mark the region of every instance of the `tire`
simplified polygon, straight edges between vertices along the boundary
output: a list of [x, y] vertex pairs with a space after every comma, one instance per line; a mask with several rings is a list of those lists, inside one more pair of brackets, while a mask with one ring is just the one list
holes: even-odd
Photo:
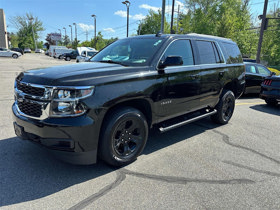
[[271, 106], [275, 106], [279, 103], [274, 99], [265, 99], [265, 103], [266, 101], [267, 105]]
[[18, 55], [17, 54], [13, 54], [12, 57], [12, 58], [17, 59], [18, 57]]
[[105, 120], [105, 124], [103, 127], [99, 147], [99, 157], [107, 163], [114, 166], [120, 166], [128, 164], [136, 160], [143, 150], [147, 141], [148, 135], [148, 125], [145, 117], [139, 110], [132, 108], [128, 107], [124, 107], [116, 110]]
[[66, 57], [66, 61], [70, 61], [72, 59], [70, 57]]
[[235, 97], [233, 92], [229, 90], [224, 90], [220, 99], [218, 103], [215, 108], [217, 111], [217, 113], [211, 116], [212, 121], [219, 124], [227, 124], [231, 118], [233, 114], [235, 106]]
[[61, 54], [58, 58], [59, 59], [63, 58], [62, 57]]

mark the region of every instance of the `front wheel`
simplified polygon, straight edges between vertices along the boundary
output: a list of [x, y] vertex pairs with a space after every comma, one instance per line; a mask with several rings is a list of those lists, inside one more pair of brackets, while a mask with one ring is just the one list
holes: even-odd
[[72, 59], [70, 57], [66, 57], [66, 60], [69, 61]]
[[211, 116], [211, 119], [215, 122], [221, 124], [227, 124], [231, 118], [233, 114], [235, 106], [235, 97], [233, 92], [229, 90], [224, 90], [221, 97], [219, 102], [218, 103], [215, 108], [217, 111], [217, 113]]
[[136, 160], [143, 150], [145, 146], [148, 136], [148, 125], [145, 116], [138, 110], [133, 108], [127, 107], [115, 110], [107, 119], [103, 128], [101, 139], [100, 138], [99, 156], [107, 163], [114, 166], [119, 166], [128, 164]]

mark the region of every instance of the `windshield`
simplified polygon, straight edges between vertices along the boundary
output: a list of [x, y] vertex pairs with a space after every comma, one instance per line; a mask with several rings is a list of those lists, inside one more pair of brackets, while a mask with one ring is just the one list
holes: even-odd
[[118, 63], [125, 66], [145, 66], [149, 64], [154, 55], [160, 48], [163, 42], [163, 39], [156, 37], [152, 37], [148, 38], [141, 38], [125, 39], [119, 40], [113, 43], [101, 51], [89, 61], [95, 62], [99, 62]]
[[96, 54], [98, 52], [89, 52], [91, 51], [87, 52], [87, 55], [91, 57], [92, 56]]

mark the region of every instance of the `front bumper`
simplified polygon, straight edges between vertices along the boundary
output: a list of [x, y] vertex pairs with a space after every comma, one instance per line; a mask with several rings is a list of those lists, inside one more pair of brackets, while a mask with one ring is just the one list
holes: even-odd
[[56, 156], [64, 161], [75, 164], [91, 164], [96, 163], [99, 133], [99, 129], [94, 120], [90, 117], [86, 115], [70, 118], [48, 118], [44, 120], [39, 120], [33, 119], [20, 115], [17, 110], [14, 103], [12, 107], [15, 131], [16, 135], [17, 135], [22, 139], [28, 140], [41, 145], [47, 148]]

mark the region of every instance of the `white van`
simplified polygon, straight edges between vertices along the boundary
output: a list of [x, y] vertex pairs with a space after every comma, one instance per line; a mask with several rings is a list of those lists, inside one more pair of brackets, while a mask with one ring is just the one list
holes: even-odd
[[76, 62], [83, 62], [87, 61], [94, 55], [98, 52], [96, 49], [88, 47], [78, 47], [77, 50], [79, 52], [79, 56], [76, 57]]
[[66, 49], [68, 48], [65, 46], [64, 46], [50, 45], [49, 48], [49, 56], [52, 57], [54, 56], [54, 51], [53, 53], [54, 49]]
[[64, 49], [59, 48], [55, 48], [53, 52], [54, 52], [54, 53], [53, 57], [56, 58], [62, 59], [62, 55], [66, 53], [69, 53], [73, 51], [74, 50], [70, 48], [68, 49], [69, 48], [66, 49], [62, 48]]

